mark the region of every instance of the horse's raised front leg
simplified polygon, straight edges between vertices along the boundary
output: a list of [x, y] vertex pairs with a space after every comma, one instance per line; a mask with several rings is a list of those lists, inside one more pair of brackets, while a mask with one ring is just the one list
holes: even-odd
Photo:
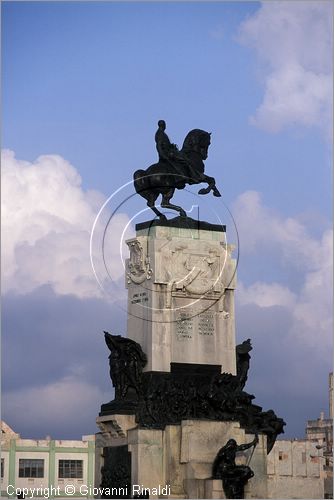
[[221, 195], [215, 184], [215, 179], [212, 177], [208, 177], [210, 176], [203, 175], [203, 179], [202, 182], [206, 182], [208, 183], [208, 187], [207, 188], [203, 188], [198, 191], [198, 194], [202, 195], [207, 194], [212, 190], [214, 196], [219, 197], [221, 197]]
[[161, 207], [165, 208], [169, 208], [178, 211], [182, 217], [187, 217], [187, 215], [185, 211], [180, 206], [174, 205], [170, 203], [170, 199], [171, 199], [174, 193], [175, 189], [174, 188], [163, 194], [162, 197]]

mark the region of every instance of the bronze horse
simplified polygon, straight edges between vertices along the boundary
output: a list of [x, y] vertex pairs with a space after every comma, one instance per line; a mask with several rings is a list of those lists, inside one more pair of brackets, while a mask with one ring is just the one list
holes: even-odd
[[[187, 217], [186, 212], [179, 206], [169, 203], [176, 189], [183, 189], [188, 184], [208, 183], [208, 186], [199, 190], [198, 194], [204, 195], [212, 191], [214, 196], [222, 196], [215, 185], [215, 179], [204, 174], [204, 160], [207, 159], [210, 142], [210, 134], [202, 130], [198, 129], [191, 130], [187, 135], [185, 139], [181, 150], [179, 151], [175, 145], [171, 144], [167, 136], [164, 132], [165, 128], [165, 122], [161, 119], [158, 123], [159, 127], [156, 137], [157, 147], [159, 154], [159, 162], [148, 167], [147, 170], [137, 170], [134, 174], [134, 185], [136, 192], [147, 200], [147, 204], [161, 220], [167, 218], [156, 208], [155, 203], [159, 195], [162, 195], [161, 207], [175, 210], [179, 212], [180, 216]], [[160, 149], [161, 143], [163, 148], [161, 150], [165, 153], [160, 153]], [[158, 141], [162, 136], [162, 143]]]

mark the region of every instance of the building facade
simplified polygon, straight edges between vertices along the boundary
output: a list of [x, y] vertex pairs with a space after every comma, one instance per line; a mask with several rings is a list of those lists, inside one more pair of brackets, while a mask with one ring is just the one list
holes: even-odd
[[333, 423], [332, 418], [326, 419], [323, 412], [321, 412], [319, 418], [314, 420], [308, 420], [306, 428], [306, 438], [311, 441], [316, 442], [320, 445], [331, 447], [333, 443]]
[[317, 455], [317, 451], [316, 444], [307, 440], [277, 440], [272, 450], [268, 456], [267, 465], [268, 491], [268, 498], [312, 498], [317, 499], [324, 498], [324, 480], [323, 480], [321, 459]]
[[333, 419], [334, 415], [334, 408], [333, 389], [333, 373], [332, 371], [329, 375], [329, 418], [332, 419]]
[[333, 498], [333, 374], [332, 371], [329, 375], [328, 385], [329, 393], [329, 418], [325, 418], [324, 412], [321, 412], [319, 418], [314, 420], [308, 420], [306, 427], [306, 439], [314, 444], [316, 448], [315, 456], [320, 460], [322, 467], [322, 476], [324, 483], [324, 498]]
[[22, 498], [30, 496], [32, 491], [34, 497], [49, 497], [66, 496], [66, 490], [72, 498], [78, 497], [83, 498], [93, 498], [95, 443], [95, 436], [83, 436], [82, 440], [53, 440], [49, 438], [41, 440], [21, 439], [19, 434], [15, 433], [5, 422], [1, 422], [1, 498]]

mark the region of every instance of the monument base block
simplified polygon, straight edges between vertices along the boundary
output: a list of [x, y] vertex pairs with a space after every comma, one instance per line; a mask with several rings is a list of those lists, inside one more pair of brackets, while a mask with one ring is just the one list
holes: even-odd
[[[134, 415], [110, 415], [97, 417], [97, 423], [102, 432], [97, 434], [96, 445], [97, 452], [96, 475], [96, 486], [115, 487], [113, 481], [103, 476], [103, 471], [109, 467], [105, 459], [112, 455], [126, 457], [129, 453], [129, 470], [122, 472], [125, 483], [119, 483], [120, 473], [117, 477], [117, 488], [127, 487], [127, 498], [226, 498], [223, 489], [222, 480], [212, 478], [212, 466], [219, 449], [230, 439], [235, 439], [238, 444], [251, 442], [255, 436], [244, 431], [237, 422], [230, 422], [199, 420], [183, 420], [180, 424], [168, 425], [163, 429], [153, 429], [141, 428], [136, 424]], [[249, 480], [245, 489], [245, 498], [267, 498], [267, 444], [265, 435], [259, 435], [259, 442], [256, 447], [238, 454], [236, 464], [250, 465], [255, 476]], [[102, 478], [99, 473], [102, 467]], [[114, 498], [107, 495], [103, 498]], [[125, 457], [121, 463], [126, 463]], [[125, 498], [121, 495], [117, 498]]]
[[101, 431], [96, 438], [96, 485], [103, 490], [102, 498], [252, 498], [267, 498], [267, 456], [286, 423], [271, 410], [265, 411], [253, 401], [255, 397], [244, 390], [248, 375], [252, 347], [250, 338], [236, 346], [235, 337], [234, 292], [236, 285], [236, 260], [231, 256], [235, 247], [227, 242], [224, 226], [195, 221], [185, 216], [170, 220], [156, 220], [136, 225], [136, 237], [126, 241], [129, 248], [129, 257], [126, 261], [126, 286], [128, 290], [128, 314], [127, 337], [104, 332], [106, 344], [110, 352], [109, 359], [110, 376], [115, 390], [115, 400], [102, 405], [97, 422]]

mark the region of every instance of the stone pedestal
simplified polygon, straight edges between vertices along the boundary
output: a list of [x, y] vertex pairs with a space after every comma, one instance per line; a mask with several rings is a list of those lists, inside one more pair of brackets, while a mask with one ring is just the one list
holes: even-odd
[[126, 241], [130, 251], [130, 257], [126, 263], [126, 285], [128, 289], [128, 337], [140, 343], [149, 360], [144, 370], [170, 372], [170, 363], [191, 363], [219, 365], [224, 372], [236, 373], [235, 353], [234, 300], [234, 291], [236, 283], [236, 262], [231, 256], [232, 246], [227, 244], [224, 226], [220, 226], [179, 218], [174, 224], [170, 221], [137, 225], [136, 238]]
[[[145, 489], [149, 490], [149, 498], [225, 498], [221, 480], [212, 480], [212, 464], [220, 448], [232, 437], [240, 444], [253, 441], [254, 435], [248, 434], [235, 422], [225, 422], [186, 420], [175, 426], [166, 426], [165, 430], [143, 429], [139, 428], [131, 419], [122, 420], [119, 415], [107, 421], [100, 418], [98, 424], [103, 430], [98, 437], [96, 443], [99, 455], [103, 454], [102, 448], [109, 446], [113, 449], [126, 445], [131, 455], [131, 479], [132, 495]], [[249, 481], [245, 490], [245, 498], [267, 498], [266, 447], [266, 436], [260, 436], [260, 440], [254, 452], [238, 453], [237, 463], [242, 464], [248, 462], [254, 473], [254, 477]], [[122, 436], [114, 438], [115, 427], [117, 433], [121, 432]], [[109, 428], [109, 440], [105, 435]]]
[[205, 497], [203, 498], [218, 499], [222, 499], [226, 498], [224, 492], [222, 485], [222, 481], [220, 480], [206, 480], [205, 485]]
[[244, 493], [246, 498], [267, 498], [267, 453], [284, 424], [272, 411], [264, 412], [260, 406], [253, 404], [254, 397], [244, 392], [249, 365], [249, 352], [252, 348], [249, 339], [235, 348], [234, 290], [236, 285], [236, 263], [231, 255], [233, 247], [226, 243], [225, 227], [196, 221], [188, 218], [177, 218], [170, 221], [155, 221], [136, 225], [136, 238], [126, 241], [131, 255], [126, 262], [126, 284], [128, 291], [128, 324], [127, 339], [106, 333], [106, 342], [110, 351], [111, 377], [116, 390], [114, 401], [102, 405], [97, 422], [100, 429], [96, 439], [96, 487], [110, 485], [127, 489], [125, 493], [101, 496], [107, 498], [130, 498], [136, 496], [155, 498], [225, 498], [222, 481], [213, 479], [212, 467], [218, 452], [232, 437], [238, 445], [253, 442], [254, 432], [259, 433], [259, 442], [251, 455], [249, 450], [238, 454], [236, 461], [230, 464], [233, 470], [240, 474], [246, 471], [240, 492], [251, 473], [246, 467], [237, 469], [236, 465], [249, 465], [255, 474], [248, 482]]

